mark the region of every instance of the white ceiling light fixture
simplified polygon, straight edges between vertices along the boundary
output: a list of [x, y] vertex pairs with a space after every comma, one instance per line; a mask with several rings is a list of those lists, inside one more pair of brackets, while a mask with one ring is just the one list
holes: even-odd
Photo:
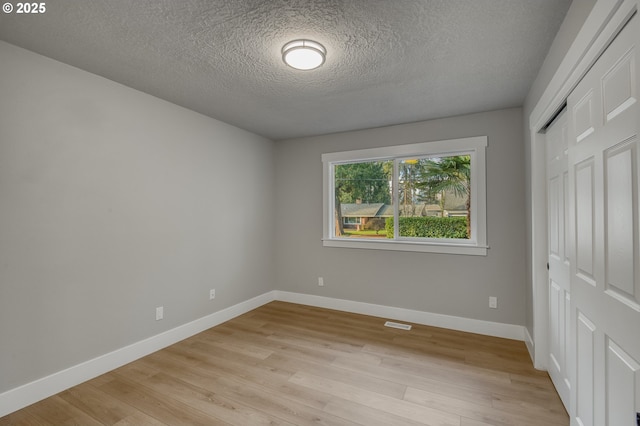
[[282, 57], [284, 62], [292, 68], [300, 70], [311, 70], [319, 67], [325, 62], [326, 54], [326, 48], [319, 43], [311, 40], [300, 39], [298, 40], [294, 40], [284, 45], [282, 49]]

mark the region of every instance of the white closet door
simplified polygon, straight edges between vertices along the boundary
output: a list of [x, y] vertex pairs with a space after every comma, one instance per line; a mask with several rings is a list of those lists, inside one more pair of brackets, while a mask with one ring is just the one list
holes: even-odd
[[570, 263], [567, 247], [569, 242], [568, 227], [568, 115], [565, 111], [558, 116], [548, 128], [546, 133], [547, 173], [547, 183], [549, 246], [548, 260], [549, 270], [548, 282], [549, 292], [549, 374], [568, 412], [570, 405], [570, 377], [569, 373], [571, 369], [568, 343], [570, 339], [569, 317], [570, 307], [570, 276], [569, 267]]
[[575, 379], [572, 385], [572, 425], [595, 426], [635, 426], [637, 413], [640, 409], [640, 236], [638, 207], [640, 180], [638, 171], [639, 157], [638, 128], [640, 113], [637, 98], [639, 60], [640, 18], [635, 16], [624, 28], [568, 98], [569, 128], [569, 209], [571, 225], [570, 263], [572, 340], [574, 347]]

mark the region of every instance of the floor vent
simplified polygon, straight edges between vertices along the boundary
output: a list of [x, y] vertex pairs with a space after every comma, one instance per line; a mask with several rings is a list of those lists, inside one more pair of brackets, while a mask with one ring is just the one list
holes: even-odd
[[383, 324], [387, 327], [388, 327], [405, 330], [411, 330], [412, 325], [398, 323], [389, 321], [388, 321]]

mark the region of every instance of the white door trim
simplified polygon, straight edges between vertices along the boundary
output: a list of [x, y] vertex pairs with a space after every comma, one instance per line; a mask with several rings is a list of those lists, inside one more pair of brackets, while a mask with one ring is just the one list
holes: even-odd
[[567, 97], [628, 20], [638, 9], [638, 0], [597, 0], [592, 10], [560, 65], [529, 117], [531, 140], [530, 152], [531, 164], [531, 278], [533, 293], [533, 359], [535, 368], [546, 370], [548, 354], [548, 302], [547, 271], [546, 267], [548, 251], [547, 230], [546, 175], [545, 136], [540, 131], [564, 103]]

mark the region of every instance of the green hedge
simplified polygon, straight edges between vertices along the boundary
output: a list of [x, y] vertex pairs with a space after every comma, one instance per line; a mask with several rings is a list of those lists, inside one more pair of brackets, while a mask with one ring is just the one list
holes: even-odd
[[[405, 237], [442, 238], [467, 238], [467, 228], [466, 217], [439, 217], [428, 216], [424, 217], [399, 217], [400, 235]], [[388, 217], [385, 226], [388, 238], [393, 238], [394, 232], [394, 222], [393, 217]]]

